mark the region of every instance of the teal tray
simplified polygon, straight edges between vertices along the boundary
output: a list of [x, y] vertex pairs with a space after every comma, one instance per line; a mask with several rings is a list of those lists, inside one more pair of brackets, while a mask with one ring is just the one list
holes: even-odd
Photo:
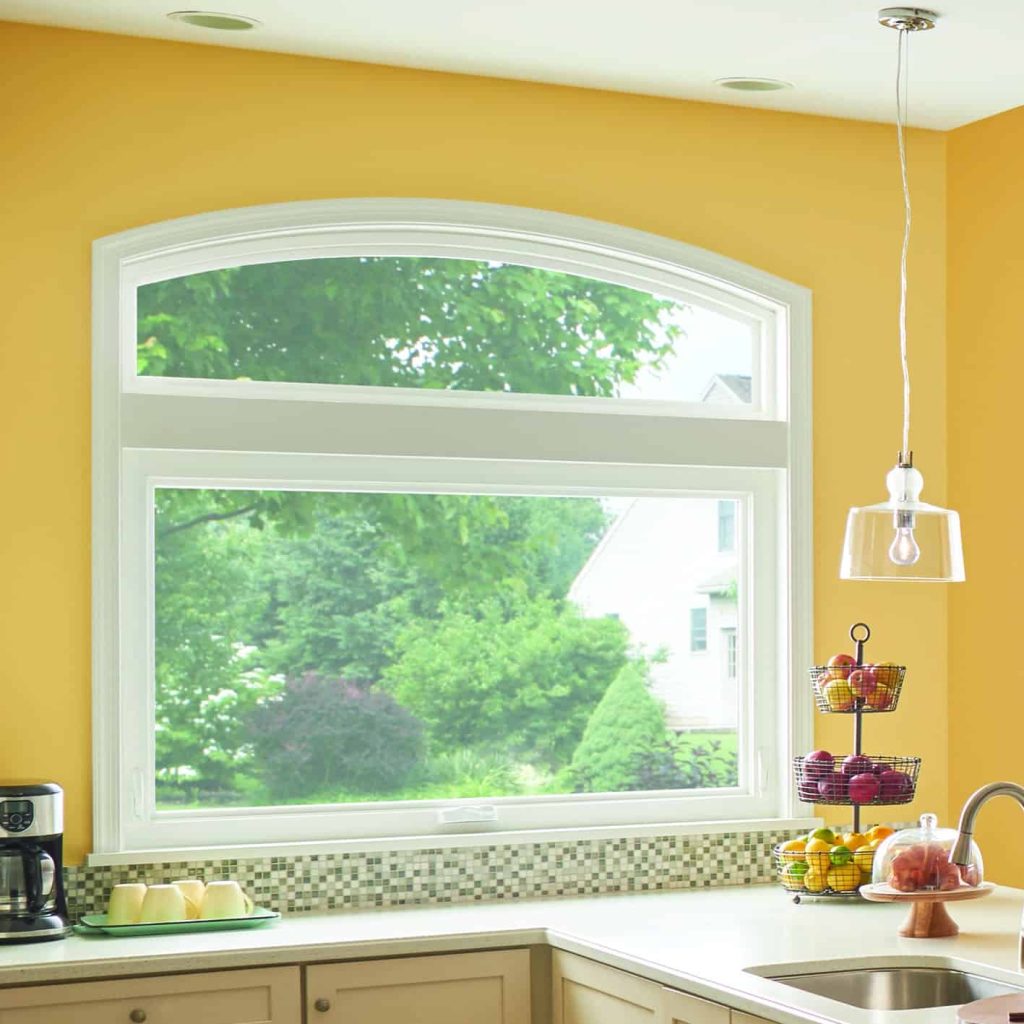
[[256, 908], [247, 917], [204, 920], [195, 920], [127, 925], [110, 925], [106, 923], [107, 914], [84, 915], [74, 929], [77, 934], [93, 936], [106, 935], [131, 937], [136, 936], [191, 933], [211, 931], [235, 930], [259, 927], [280, 919], [280, 913], [263, 908]]

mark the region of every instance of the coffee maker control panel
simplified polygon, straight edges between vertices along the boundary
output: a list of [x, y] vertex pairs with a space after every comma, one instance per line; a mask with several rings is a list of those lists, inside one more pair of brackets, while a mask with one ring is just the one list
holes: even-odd
[[0, 802], [0, 827], [7, 832], [15, 834], [25, 831], [32, 825], [34, 818], [34, 811], [33, 802], [26, 800], [9, 800]]

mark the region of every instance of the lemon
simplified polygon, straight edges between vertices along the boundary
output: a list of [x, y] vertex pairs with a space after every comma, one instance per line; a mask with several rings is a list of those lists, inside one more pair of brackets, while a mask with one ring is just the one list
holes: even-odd
[[831, 844], [823, 839], [813, 839], [806, 845], [805, 858], [810, 869], [824, 875], [830, 866], [830, 858]]
[[815, 840], [822, 840], [830, 845], [834, 844], [836, 841], [835, 833], [830, 829], [826, 827], [822, 827], [811, 832], [808, 836], [808, 842]]
[[860, 870], [870, 876], [873, 866], [874, 850], [864, 846], [853, 852], [853, 863], [860, 868]]
[[828, 872], [826, 878], [828, 887], [834, 890], [842, 892], [856, 890], [861, 883], [861, 870], [854, 864], [849, 863], [832, 867]]
[[827, 887], [827, 881], [826, 874], [813, 870], [809, 870], [803, 877], [804, 886], [807, 891], [811, 893], [819, 893], [824, 891]]
[[807, 844], [807, 840], [802, 838], [798, 838], [782, 843], [779, 848], [782, 852], [798, 852], [802, 853], [805, 849]]

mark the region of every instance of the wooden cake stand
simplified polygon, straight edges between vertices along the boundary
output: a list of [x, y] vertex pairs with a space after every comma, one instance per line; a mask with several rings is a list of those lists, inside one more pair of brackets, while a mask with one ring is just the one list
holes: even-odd
[[860, 894], [867, 900], [875, 902], [901, 902], [909, 904], [908, 915], [898, 931], [901, 936], [913, 938], [938, 938], [955, 936], [960, 930], [945, 908], [945, 903], [982, 898], [990, 894], [995, 888], [990, 882], [976, 887], [968, 887], [947, 891], [927, 891], [904, 893], [884, 884], [870, 884], [860, 887]]

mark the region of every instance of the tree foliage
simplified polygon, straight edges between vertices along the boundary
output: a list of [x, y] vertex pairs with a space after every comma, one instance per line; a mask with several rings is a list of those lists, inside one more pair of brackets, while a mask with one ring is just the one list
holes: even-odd
[[369, 683], [335, 678], [325, 678], [310, 673], [288, 681], [280, 695], [258, 706], [249, 718], [259, 773], [273, 795], [284, 798], [337, 789], [360, 791], [387, 790], [401, 786], [421, 763], [424, 751], [423, 724], [386, 693], [373, 690]]
[[[276, 765], [262, 780], [296, 791], [299, 777], [271, 753], [271, 736], [303, 766], [305, 785], [369, 786], [333, 746], [357, 744], [373, 721], [390, 723], [398, 763], [417, 764], [416, 744], [429, 745], [435, 776], [509, 782], [513, 755], [554, 770], [567, 764], [582, 735], [588, 715], [627, 660], [628, 635], [617, 621], [586, 619], [565, 599], [570, 586], [608, 524], [599, 501], [450, 494], [343, 494], [172, 488], [156, 492], [158, 780], [165, 786], [226, 792], [256, 777], [256, 763]], [[670, 355], [678, 332], [668, 319], [676, 304], [629, 288], [540, 269], [480, 261], [385, 257], [362, 257], [261, 264], [206, 272], [143, 286], [138, 290], [138, 370], [147, 375], [613, 397], [645, 367], [658, 369]], [[315, 729], [309, 747], [297, 751], [284, 740], [299, 718]]]
[[139, 373], [187, 377], [490, 391], [611, 396], [645, 366], [660, 367], [671, 352], [676, 328], [664, 321], [675, 303], [621, 286], [553, 271], [496, 262], [405, 257], [350, 257], [258, 264], [200, 273], [143, 286], [138, 291], [138, 361]]
[[532, 598], [511, 589], [467, 607], [450, 601], [442, 605], [438, 620], [414, 620], [397, 638], [395, 662], [385, 670], [381, 685], [426, 722], [434, 743], [441, 747], [498, 746], [553, 768], [565, 763], [578, 742], [591, 710], [627, 659], [628, 633], [618, 619], [585, 619], [573, 605], [543, 597]]

